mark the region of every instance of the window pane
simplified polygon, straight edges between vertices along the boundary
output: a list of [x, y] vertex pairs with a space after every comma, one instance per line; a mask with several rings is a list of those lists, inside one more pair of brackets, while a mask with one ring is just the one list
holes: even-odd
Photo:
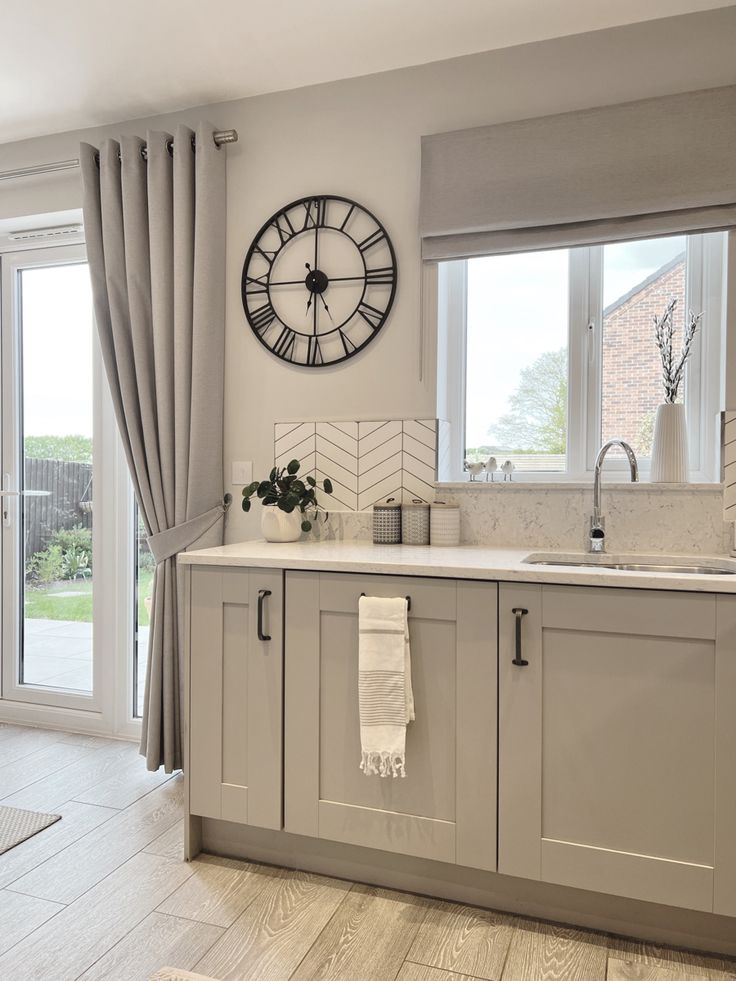
[[152, 586], [154, 567], [153, 557], [148, 546], [145, 528], [136, 505], [135, 510], [136, 542], [135, 561], [136, 589], [135, 587], [136, 601], [134, 613], [135, 621], [134, 673], [133, 712], [135, 718], [143, 715], [143, 702], [147, 664]]
[[655, 314], [661, 316], [670, 300], [676, 297], [674, 348], [680, 350], [686, 305], [686, 237], [678, 237], [605, 245], [603, 251], [602, 409], [602, 441], [617, 437], [629, 442], [639, 457], [650, 457], [654, 418], [657, 406], [664, 400], [661, 378], [661, 364], [654, 337], [653, 318]]
[[89, 275], [86, 263], [24, 269], [21, 274], [21, 470], [21, 489], [34, 493], [20, 497], [24, 574], [21, 578], [22, 637], [20, 675], [23, 684], [92, 692], [92, 603], [93, 466], [92, 461], [93, 389], [92, 357], [93, 323]]
[[506, 459], [511, 459], [519, 471], [538, 472], [566, 470], [569, 254], [567, 249], [516, 255], [468, 259], [466, 406], [466, 451], [469, 459], [484, 459], [495, 455], [499, 468]]

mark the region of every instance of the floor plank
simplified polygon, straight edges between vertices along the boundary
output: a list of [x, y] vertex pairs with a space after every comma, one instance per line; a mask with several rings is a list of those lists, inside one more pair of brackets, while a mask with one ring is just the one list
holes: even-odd
[[345, 898], [292, 977], [292, 981], [310, 981], [314, 979], [328, 979], [349, 978], [353, 981], [394, 981], [426, 913], [430, 901], [421, 898], [369, 886], [356, 885]]
[[118, 746], [122, 743], [137, 745], [134, 741], [117, 739], [117, 738], [81, 733], [64, 733], [62, 741], [66, 743], [93, 748], [101, 748], [107, 746]]
[[55, 903], [29, 896], [25, 896], [0, 889], [0, 954], [5, 952], [58, 912], [65, 908], [60, 904]]
[[56, 812], [61, 815], [61, 819], [42, 832], [33, 836], [0, 856], [0, 888], [5, 887], [30, 871], [111, 818], [119, 812], [112, 809], [77, 803], [72, 801], [61, 806]]
[[642, 941], [611, 936], [609, 940], [609, 958], [628, 962], [632, 961], [658, 967], [668, 968], [685, 974], [689, 973], [702, 974], [711, 981], [736, 981], [736, 960], [720, 957], [701, 952], [689, 951]]
[[481, 981], [481, 979], [474, 978], [468, 975], [460, 974], [453, 972], [448, 972], [440, 969], [406, 961], [398, 975], [396, 981]]
[[8, 981], [74, 981], [146, 917], [191, 874], [189, 865], [140, 852], [74, 903], [62, 910], [0, 957], [0, 979]]
[[55, 773], [73, 763], [90, 755], [94, 751], [87, 748], [64, 743], [60, 741], [39, 748], [34, 752], [12, 762], [0, 766], [0, 799], [4, 799], [51, 774]]
[[65, 733], [29, 728], [10, 726], [2, 732], [7, 733], [0, 744], [0, 761], [3, 765], [11, 763], [28, 755], [44, 747], [60, 741]]
[[121, 742], [119, 744], [92, 751], [89, 755], [59, 772], [40, 780], [5, 799], [3, 803], [8, 806], [47, 811], [53, 811], [82, 792], [113, 775], [126, 759], [137, 755], [137, 751], [133, 744]]
[[175, 777], [128, 808], [119, 812], [105, 824], [87, 834], [84, 838], [72, 844], [13, 883], [9, 888], [42, 898], [64, 903], [71, 903], [159, 835], [179, 819], [183, 802], [183, 778]]
[[145, 981], [164, 965], [188, 971], [212, 946], [224, 932], [221, 928], [209, 924], [201, 923], [153, 912], [149, 915], [80, 977], [79, 981]]
[[184, 854], [184, 820], [180, 819], [166, 831], [146, 846], [144, 850], [152, 854], [157, 854], [174, 859], [183, 860]]
[[260, 873], [258, 866], [249, 866], [245, 863], [212, 856], [203, 855], [192, 863], [193, 875], [158, 908], [161, 912], [227, 928], [234, 922], [270, 880]]
[[449, 903], [437, 903], [430, 908], [417, 934], [407, 960], [492, 981], [499, 981], [506, 959], [513, 932], [515, 920], [510, 916], [466, 906], [460, 906]]
[[531, 921], [520, 922], [514, 929], [501, 981], [604, 981], [606, 972], [607, 944], [605, 937], [556, 925]]
[[708, 981], [707, 974], [683, 973], [681, 969], [653, 965], [638, 961], [631, 961], [609, 958], [608, 962], [607, 981]]
[[121, 809], [125, 808], [147, 794], [156, 787], [172, 778], [172, 774], [167, 774], [162, 770], [152, 772], [147, 770], [144, 758], [138, 755], [121, 764], [114, 774], [75, 796], [76, 801]]
[[351, 884], [305, 873], [270, 869], [258, 872], [269, 880], [255, 899], [194, 968], [196, 972], [215, 977], [222, 981], [240, 981], [244, 978], [256, 978], [260, 981], [283, 981], [291, 975], [342, 901], [350, 888]]

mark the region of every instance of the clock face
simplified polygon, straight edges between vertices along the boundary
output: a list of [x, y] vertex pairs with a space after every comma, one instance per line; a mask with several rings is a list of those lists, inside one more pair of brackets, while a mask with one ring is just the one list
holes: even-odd
[[397, 267], [393, 246], [383, 226], [367, 209], [345, 198], [327, 195], [303, 198], [286, 206], [263, 225], [246, 255], [241, 282], [242, 301], [249, 324], [261, 343], [283, 361], [312, 368], [342, 362], [361, 351], [378, 333], [388, 317], [396, 293]]

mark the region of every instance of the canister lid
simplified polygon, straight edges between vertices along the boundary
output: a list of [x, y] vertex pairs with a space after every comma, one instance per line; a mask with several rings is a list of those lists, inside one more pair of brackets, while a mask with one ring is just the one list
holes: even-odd
[[442, 509], [459, 510], [459, 504], [449, 503], [442, 501], [436, 501], [431, 504], [431, 508], [439, 510]]
[[394, 498], [389, 498], [385, 501], [379, 502], [374, 503], [373, 508], [374, 510], [379, 509], [399, 509], [402, 505]]
[[426, 502], [420, 499], [416, 498], [409, 502], [403, 504], [402, 507], [405, 509], [427, 509], [431, 506]]

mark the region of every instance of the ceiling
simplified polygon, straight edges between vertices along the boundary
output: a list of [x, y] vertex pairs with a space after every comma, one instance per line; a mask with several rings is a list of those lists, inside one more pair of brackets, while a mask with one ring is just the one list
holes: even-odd
[[47, 0], [4, 0], [0, 38], [0, 142], [107, 123], [434, 61], [518, 44], [680, 14], [733, 5], [734, 0], [576, 0], [300, 0], [125, 0], [118, 4], [97, 0], [51, 3]]

